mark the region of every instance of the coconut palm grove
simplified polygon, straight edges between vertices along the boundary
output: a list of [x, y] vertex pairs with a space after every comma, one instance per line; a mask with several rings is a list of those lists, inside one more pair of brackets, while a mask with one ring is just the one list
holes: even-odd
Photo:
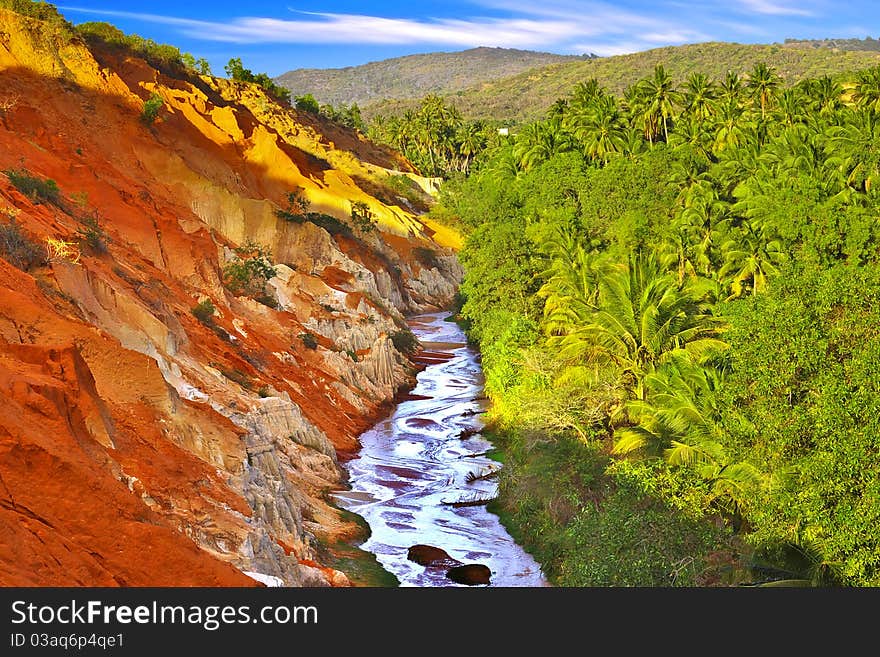
[[784, 85], [773, 67], [759, 62], [752, 70], [713, 79], [697, 71], [677, 85], [662, 66], [617, 97], [589, 79], [552, 105], [544, 119], [506, 132], [462, 120], [456, 109], [435, 96], [401, 116], [374, 119], [371, 134], [399, 148], [428, 173], [448, 176], [433, 215], [457, 226], [468, 236], [461, 257], [467, 273], [459, 297], [460, 316], [483, 355], [493, 437], [505, 462], [499, 501], [492, 503], [518, 540], [537, 556], [551, 580], [559, 585], [880, 585], [880, 335], [880, 68]]

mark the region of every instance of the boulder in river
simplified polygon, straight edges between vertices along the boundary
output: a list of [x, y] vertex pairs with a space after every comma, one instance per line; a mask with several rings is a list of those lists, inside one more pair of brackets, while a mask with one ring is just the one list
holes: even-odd
[[480, 564], [467, 564], [452, 568], [446, 573], [447, 578], [457, 583], [471, 586], [476, 585], [488, 585], [490, 582], [491, 571], [487, 566]]
[[448, 567], [457, 566], [462, 563], [453, 558], [440, 548], [428, 545], [419, 544], [413, 546], [408, 549], [407, 558], [411, 561], [427, 567], [438, 567], [443, 566]]

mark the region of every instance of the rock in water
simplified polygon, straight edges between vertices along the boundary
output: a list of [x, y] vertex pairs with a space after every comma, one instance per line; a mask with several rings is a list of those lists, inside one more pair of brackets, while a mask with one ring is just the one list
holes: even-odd
[[411, 561], [427, 567], [433, 567], [444, 566], [448, 567], [461, 565], [461, 563], [453, 558], [440, 548], [428, 545], [420, 544], [412, 546], [408, 549], [407, 558]]
[[491, 571], [487, 566], [480, 564], [468, 564], [452, 568], [446, 574], [447, 578], [457, 583], [470, 586], [477, 585], [488, 585], [490, 582]]

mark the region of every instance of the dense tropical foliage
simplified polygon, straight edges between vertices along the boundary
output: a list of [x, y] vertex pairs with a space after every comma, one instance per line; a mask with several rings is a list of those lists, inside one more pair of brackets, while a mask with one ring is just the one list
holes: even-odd
[[526, 126], [469, 162], [470, 176], [452, 179], [443, 187], [441, 216], [455, 216], [468, 233], [461, 314], [481, 347], [498, 437], [507, 451], [504, 512], [556, 581], [568, 584], [677, 584], [780, 581], [805, 584], [880, 585], [880, 339], [880, 67], [862, 71], [846, 87], [826, 76], [784, 89], [774, 68], [758, 62], [750, 71], [715, 79], [697, 72], [677, 86], [662, 65], [617, 98], [591, 79], [553, 105], [545, 119]]

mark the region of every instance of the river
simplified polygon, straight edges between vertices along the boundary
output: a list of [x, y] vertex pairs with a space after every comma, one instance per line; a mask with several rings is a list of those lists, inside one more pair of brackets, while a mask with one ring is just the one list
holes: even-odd
[[449, 503], [489, 499], [496, 494], [497, 485], [492, 477], [468, 482], [469, 473], [482, 474], [501, 465], [481, 455], [493, 446], [478, 433], [465, 438], [458, 437], [461, 432], [481, 429], [481, 414], [487, 403], [483, 398], [483, 377], [477, 351], [468, 345], [461, 329], [454, 323], [445, 320], [449, 313], [432, 313], [409, 318], [409, 325], [426, 349], [420, 357], [426, 365], [408, 399], [399, 404], [392, 415], [362, 434], [360, 456], [346, 463], [351, 489], [336, 494], [339, 505], [365, 518], [371, 529], [371, 536], [360, 548], [373, 553], [384, 568], [398, 577], [402, 586], [430, 587], [461, 586], [447, 579], [444, 568], [425, 567], [407, 559], [408, 547], [421, 543], [443, 549], [454, 559], [467, 564], [483, 564], [491, 570], [490, 586], [527, 587], [548, 585], [537, 562], [514, 541], [499, 520], [485, 505], [454, 506]]

